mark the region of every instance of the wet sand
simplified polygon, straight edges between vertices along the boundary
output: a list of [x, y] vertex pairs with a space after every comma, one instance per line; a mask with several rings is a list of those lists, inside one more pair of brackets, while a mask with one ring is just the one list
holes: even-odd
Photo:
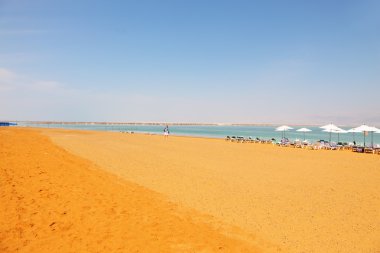
[[[57, 159], [52, 165], [62, 160], [69, 161], [75, 158], [86, 164], [91, 164], [91, 169], [78, 163], [71, 173], [84, 170], [91, 174], [100, 174], [107, 178], [110, 188], [126, 184], [144, 190], [147, 203], [160, 199], [159, 204], [152, 205], [153, 210], [162, 205], [171, 205], [201, 222], [195, 226], [205, 226], [216, 233], [214, 237], [221, 236], [215, 243], [231, 240], [231, 252], [244, 252], [244, 249], [232, 248], [249, 242], [261, 252], [380, 252], [380, 155], [358, 154], [346, 151], [317, 151], [278, 147], [265, 144], [249, 144], [233, 143], [215, 139], [180, 137], [171, 136], [167, 139], [161, 136], [84, 131], [41, 129], [30, 132], [40, 132], [48, 137], [58, 146], [64, 148], [69, 159], [59, 156], [53, 156]], [[76, 184], [82, 187], [100, 189], [84, 175]], [[119, 216], [118, 220], [112, 223], [104, 224], [104, 230], [111, 229], [125, 217]], [[129, 206], [122, 207], [122, 200], [110, 205], [119, 210], [127, 210]], [[58, 185], [62, 180], [62, 174], [52, 175], [56, 180], [52, 185]], [[169, 236], [181, 241], [181, 232], [176, 238], [175, 231], [170, 231]], [[211, 246], [206, 249], [211, 252], [219, 251], [218, 246]], [[145, 211], [136, 204], [135, 215]], [[114, 240], [122, 240], [122, 233], [113, 235]], [[118, 190], [112, 191], [111, 197], [118, 199]], [[94, 194], [99, 202], [103, 202], [104, 196]], [[80, 230], [79, 235], [86, 234], [86, 241], [92, 235]], [[164, 208], [163, 214], [171, 216], [172, 211]], [[135, 249], [144, 244], [148, 239], [142, 239]], [[164, 219], [160, 224], [170, 226], [170, 222]], [[69, 206], [76, 213], [80, 213], [79, 209]], [[167, 229], [158, 227], [157, 234]], [[127, 225], [117, 225], [119, 231]], [[38, 159], [33, 161], [25, 164], [36, 164]], [[208, 238], [208, 229], [202, 236]], [[186, 233], [182, 233], [182, 239], [187, 238]], [[167, 252], [164, 250], [153, 250], [153, 252]], [[13, 180], [17, 180], [20, 176], [16, 174]], [[150, 215], [155, 217], [156, 212], [152, 211]], [[115, 218], [111, 211], [108, 217]], [[29, 154], [32, 158], [38, 154]], [[197, 249], [189, 252], [201, 252]], [[26, 130], [26, 137], [31, 134]], [[89, 222], [87, 228], [94, 224]], [[177, 252], [185, 251], [177, 248]], [[140, 192], [136, 198], [140, 199]], [[92, 210], [99, 210], [100, 206]], [[43, 143], [41, 148], [47, 145]]]

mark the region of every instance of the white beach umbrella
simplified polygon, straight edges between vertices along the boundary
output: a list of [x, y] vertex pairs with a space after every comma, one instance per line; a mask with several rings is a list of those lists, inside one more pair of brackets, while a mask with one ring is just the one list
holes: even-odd
[[285, 132], [290, 130], [293, 129], [292, 127], [284, 125], [278, 127], [274, 130], [276, 131], [280, 131], [284, 133], [282, 133], [282, 138], [285, 138]]
[[[349, 132], [343, 129], [338, 129], [336, 130], [332, 130], [331, 133], [337, 133], [338, 135], [338, 142], [341, 140], [339, 138], [340, 134], [344, 134]], [[324, 132], [328, 132], [329, 131], [323, 130]]]
[[337, 131], [342, 129], [333, 124], [329, 124], [327, 125], [321, 126], [320, 128], [328, 130], [337, 130]]
[[276, 131], [287, 131], [293, 129], [292, 127], [284, 125], [281, 126], [276, 128]]
[[364, 147], [365, 145], [365, 137], [368, 132], [372, 133], [371, 134], [371, 144], [373, 148], [373, 133], [376, 132], [380, 131], [380, 129], [363, 124], [363, 125], [360, 126], [355, 129], [361, 132], [363, 132], [364, 142]]
[[357, 130], [361, 132], [368, 132], [372, 130], [372, 127], [369, 126], [365, 124], [364, 124], [360, 126], [355, 128]]
[[305, 141], [305, 134], [306, 132], [310, 132], [313, 131], [307, 128], [301, 128], [295, 131], [302, 132], [303, 132], [304, 139]]
[[329, 138], [329, 142], [331, 142], [331, 133], [334, 131], [340, 131], [344, 130], [340, 128], [333, 124], [329, 124], [327, 125], [319, 127], [325, 130], [322, 131], [327, 132], [329, 132], [330, 133]]

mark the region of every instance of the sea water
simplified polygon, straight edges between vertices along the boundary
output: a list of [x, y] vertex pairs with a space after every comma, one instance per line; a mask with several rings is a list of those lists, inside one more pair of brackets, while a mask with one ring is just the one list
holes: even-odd
[[[203, 137], [220, 138], [224, 138], [227, 136], [239, 136], [264, 139], [269, 139], [273, 138], [279, 141], [284, 133], [275, 131], [276, 126], [232, 125], [169, 125], [170, 135]], [[94, 124], [96, 123], [73, 124], [63, 123], [65, 124], [53, 123], [46, 124], [31, 122], [18, 122], [19, 126], [39, 127], [50, 128], [80, 129], [85, 130], [111, 131], [124, 132], [146, 133], [155, 134], [163, 134], [164, 125], [157, 125], [111, 124]], [[312, 127], [308, 126], [293, 126], [292, 130], [285, 132], [285, 136], [291, 140], [301, 140], [305, 139], [314, 142], [320, 140], [324, 140], [328, 141], [330, 138], [330, 133], [323, 132], [322, 129], [316, 126]], [[354, 133], [341, 134], [331, 133], [331, 141], [336, 142], [345, 142], [349, 143], [355, 140], [357, 144], [363, 144], [364, 140], [364, 136], [363, 133]], [[373, 144], [380, 144], [380, 134], [376, 133], [369, 133], [365, 138], [366, 145], [371, 145], [372, 134], [373, 136]], [[295, 131], [301, 127], [305, 127], [313, 131], [304, 133]], [[342, 127], [347, 130], [353, 127]]]

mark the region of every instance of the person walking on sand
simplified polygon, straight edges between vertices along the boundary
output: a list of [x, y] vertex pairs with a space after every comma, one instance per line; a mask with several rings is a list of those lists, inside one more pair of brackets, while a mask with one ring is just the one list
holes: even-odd
[[164, 129], [164, 134], [165, 138], [168, 138], [169, 134], [169, 129], [167, 124]]

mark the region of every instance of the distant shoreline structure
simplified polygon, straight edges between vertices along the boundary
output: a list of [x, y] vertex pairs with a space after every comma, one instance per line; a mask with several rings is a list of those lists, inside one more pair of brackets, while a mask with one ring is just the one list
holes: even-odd
[[[21, 123], [38, 124], [46, 124], [79, 125], [121, 125], [134, 126], [132, 125], [141, 126], [163, 126], [167, 125], [172, 126], [277, 126], [285, 123], [208, 123], [186, 122], [101, 122], [93, 121], [95, 122], [79, 121], [26, 121], [18, 120], [13, 122]], [[298, 124], [300, 123], [295, 124], [287, 123], [288, 125], [295, 126], [304, 126], [317, 127], [323, 124]], [[348, 125], [339, 125], [342, 126], [350, 126]]]

